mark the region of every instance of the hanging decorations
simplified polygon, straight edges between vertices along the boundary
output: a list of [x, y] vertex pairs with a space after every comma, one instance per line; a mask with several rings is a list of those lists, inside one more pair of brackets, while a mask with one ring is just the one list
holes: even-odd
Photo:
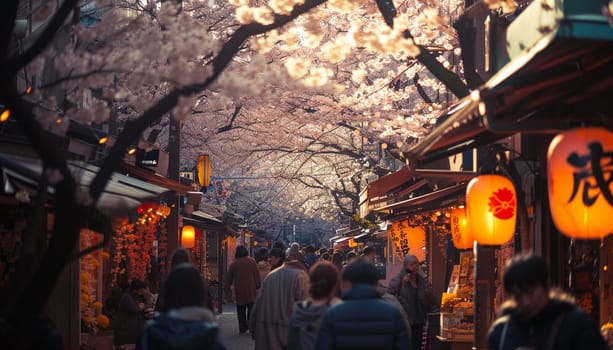
[[[134, 279], [145, 280], [151, 268], [151, 258], [154, 252], [153, 247], [157, 232], [159, 227], [165, 225], [157, 225], [160, 221], [165, 219], [166, 216], [159, 214], [170, 212], [161, 206], [146, 204], [137, 209], [138, 216], [135, 222], [129, 223], [127, 220], [120, 223], [114, 228], [112, 266], [111, 271], [112, 285], [117, 285], [120, 277], [124, 278], [126, 283]], [[158, 250], [165, 248], [159, 245]]]
[[556, 136], [549, 145], [548, 154], [548, 188], [552, 219], [558, 230], [568, 237], [580, 239], [601, 239], [613, 231], [613, 223], [610, 219], [613, 215], [613, 132], [600, 127], [586, 127], [566, 131]]
[[466, 212], [466, 208], [462, 206], [462, 207], [455, 208], [451, 211], [451, 215], [450, 219], [451, 223], [451, 229], [452, 239], [454, 246], [458, 249], [472, 249], [474, 240], [473, 235], [467, 221]]
[[511, 239], [515, 231], [517, 208], [516, 191], [514, 186], [508, 178], [501, 175], [490, 175], [481, 175], [474, 178], [468, 183], [466, 196], [467, 204], [467, 218], [470, 223], [475, 240], [480, 244], [485, 245], [500, 245], [505, 243]]
[[[102, 313], [103, 303], [99, 300], [102, 294], [98, 289], [98, 280], [102, 275], [101, 263], [105, 256], [101, 250], [96, 250], [80, 258], [80, 299], [81, 323], [84, 329], [91, 333], [95, 334], [101, 329], [109, 327], [109, 320], [107, 316]], [[101, 239], [101, 234], [88, 229], [81, 229], [80, 236], [80, 249], [82, 250], [100, 243]]]

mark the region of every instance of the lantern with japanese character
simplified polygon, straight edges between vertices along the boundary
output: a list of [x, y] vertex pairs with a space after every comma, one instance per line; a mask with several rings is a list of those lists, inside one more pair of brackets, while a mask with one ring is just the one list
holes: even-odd
[[548, 154], [548, 188], [552, 219], [559, 231], [571, 238], [584, 239], [600, 239], [613, 231], [613, 197], [612, 193], [613, 185], [613, 132], [603, 128], [595, 127], [586, 127], [566, 131], [556, 136], [549, 145]]
[[454, 246], [458, 249], [468, 249], [473, 247], [474, 238], [472, 233], [470, 230], [466, 216], [466, 211], [465, 207], [460, 207], [452, 210], [450, 218], [451, 223], [451, 227], [452, 239]]
[[184, 226], [183, 226], [181, 234], [181, 246], [185, 248], [193, 248], [195, 243], [195, 230], [194, 226], [188, 225]]
[[467, 219], [470, 225], [475, 240], [482, 245], [500, 245], [506, 243], [512, 238], [515, 231], [517, 207], [516, 192], [514, 185], [507, 177], [501, 175], [489, 174], [475, 177], [468, 183], [466, 196], [467, 204]]

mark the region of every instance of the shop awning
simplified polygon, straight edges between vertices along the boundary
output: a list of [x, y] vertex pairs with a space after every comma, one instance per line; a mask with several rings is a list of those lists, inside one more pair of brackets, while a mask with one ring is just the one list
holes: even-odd
[[607, 1], [594, 1], [569, 0], [561, 2], [551, 2], [552, 10], [543, 11], [541, 2], [534, 1], [509, 25], [505, 47], [510, 61], [479, 89], [459, 101], [439, 118], [444, 121], [416, 145], [404, 153], [405, 157], [422, 164], [470, 149], [494, 142], [519, 132], [546, 134], [556, 133], [585, 123], [613, 127], [613, 121], [608, 104], [613, 86], [613, 29], [601, 12], [601, 6]]
[[412, 198], [379, 208], [374, 209], [374, 211], [392, 216], [414, 212], [417, 212], [434, 209], [456, 204], [463, 200], [466, 187], [465, 182], [460, 184], [454, 185], [441, 189], [433, 191], [427, 194]]
[[120, 167], [122, 173], [156, 185], [165, 187], [176, 192], [176, 193], [180, 195], [184, 195], [188, 192], [195, 191], [195, 189], [190, 186], [181, 183], [168, 178], [163, 177], [156, 174], [146, 169], [128, 164], [122, 163]]
[[196, 218], [208, 221], [212, 223], [223, 223], [223, 221], [213, 216], [212, 215], [200, 210], [196, 210], [198, 211], [194, 211], [191, 215]]
[[428, 183], [449, 182], [460, 182], [467, 181], [476, 176], [476, 172], [466, 171], [454, 171], [434, 169], [413, 169], [405, 167], [400, 170], [388, 175], [382, 177], [368, 184], [367, 188], [368, 194], [368, 198], [371, 200], [379, 197], [388, 196], [394, 191], [406, 193], [410, 192]]
[[[151, 184], [119, 174], [113, 173], [95, 207], [107, 216], [124, 215], [144, 202], [157, 200], [160, 195], [170, 190], [166, 188]], [[42, 172], [42, 162], [37, 159], [4, 154], [0, 154], [0, 164], [2, 168], [3, 186], [6, 194], [22, 189], [26, 190], [32, 196], [36, 196], [39, 182]], [[87, 186], [92, 182], [98, 171], [99, 167], [83, 162], [69, 162], [68, 166], [75, 179], [80, 185]], [[56, 192], [52, 186], [48, 186], [48, 191], [51, 196]]]
[[[407, 166], [396, 173], [385, 176], [375, 181], [371, 182], [367, 188], [367, 195], [366, 202], [360, 204], [366, 206], [363, 212], [379, 211], [405, 199], [410, 195], [417, 193], [422, 194], [437, 188], [441, 188], [460, 183], [464, 183], [476, 176], [476, 173], [471, 171], [455, 171], [431, 169], [417, 169], [411, 170]], [[375, 191], [370, 191], [372, 185]]]
[[330, 242], [334, 243], [340, 243], [348, 240], [353, 237], [349, 236], [344, 236], [346, 237], [342, 237], [337, 239], [333, 241]]

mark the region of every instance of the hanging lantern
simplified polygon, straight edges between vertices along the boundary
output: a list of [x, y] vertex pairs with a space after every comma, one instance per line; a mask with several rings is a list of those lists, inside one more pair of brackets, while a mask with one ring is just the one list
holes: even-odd
[[505, 243], [511, 239], [515, 231], [517, 207], [516, 193], [513, 183], [507, 178], [500, 175], [482, 175], [472, 179], [468, 184], [466, 197], [467, 203], [467, 218], [473, 233], [475, 239], [479, 244], [486, 245], [500, 245]]
[[197, 178], [198, 182], [201, 187], [209, 187], [210, 185], [211, 171], [212, 173], [210, 159], [208, 155], [201, 154], [198, 156], [197, 169]]
[[570, 130], [557, 135], [549, 145], [548, 154], [548, 188], [552, 219], [559, 231], [571, 238], [584, 239], [600, 239], [613, 231], [613, 197], [612, 193], [613, 185], [613, 132], [603, 128], [593, 127], [587, 127]]
[[468, 221], [466, 215], [466, 209], [463, 207], [459, 208], [456, 208], [451, 211], [451, 215], [450, 219], [451, 225], [452, 240], [454, 245], [457, 249], [469, 249], [473, 247], [474, 238], [472, 233], [469, 228]]
[[195, 230], [194, 226], [188, 225], [187, 226], [183, 226], [181, 234], [181, 246], [185, 248], [193, 248], [195, 243]]

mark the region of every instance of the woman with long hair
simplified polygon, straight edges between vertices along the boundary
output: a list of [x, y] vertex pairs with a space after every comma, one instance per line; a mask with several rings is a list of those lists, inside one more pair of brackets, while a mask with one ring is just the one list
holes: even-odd
[[309, 281], [308, 298], [296, 303], [290, 320], [288, 338], [288, 349], [305, 350], [311, 350], [315, 349], [315, 343], [319, 329], [319, 325], [324, 315], [328, 308], [342, 301], [335, 296], [338, 285], [339, 275], [339, 269], [330, 262], [320, 260], [313, 265], [309, 271]]

